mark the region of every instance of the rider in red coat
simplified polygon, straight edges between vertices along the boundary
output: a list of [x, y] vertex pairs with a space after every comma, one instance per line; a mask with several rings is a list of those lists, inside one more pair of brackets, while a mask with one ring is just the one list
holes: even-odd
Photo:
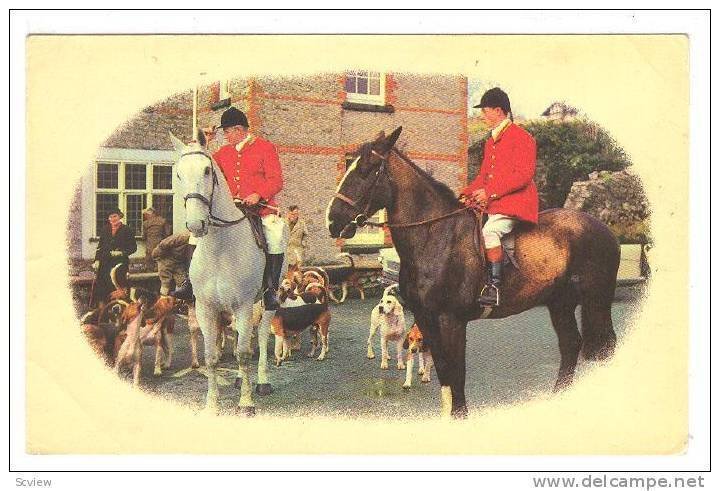
[[[283, 188], [283, 179], [281, 166], [276, 148], [271, 142], [248, 133], [246, 137], [237, 145], [225, 145], [215, 152], [213, 157], [220, 167], [230, 187], [233, 198], [245, 200], [250, 204], [256, 204], [259, 199], [267, 200], [267, 204], [277, 208], [278, 204], [273, 197]], [[259, 212], [261, 216], [266, 216], [274, 212], [271, 208], [261, 207]], [[241, 146], [239, 151], [236, 146]]]
[[[270, 142], [248, 132], [249, 125], [246, 115], [236, 107], [231, 107], [222, 114], [220, 127], [223, 131], [227, 143], [213, 154], [213, 159], [220, 167], [228, 183], [231, 192], [238, 206], [255, 206], [263, 199], [266, 203], [257, 210], [263, 222], [257, 221], [258, 227], [264, 230], [264, 247], [266, 254], [266, 263], [263, 281], [265, 310], [277, 310], [278, 306], [276, 294], [282, 269], [288, 233], [277, 230], [285, 226], [285, 222], [277, 214], [279, 208], [274, 196], [282, 190], [283, 184], [282, 171], [276, 147]], [[182, 299], [192, 299], [191, 286], [187, 280], [173, 295]], [[214, 129], [205, 132], [209, 139], [214, 138]]]
[[461, 199], [466, 205], [482, 208], [488, 215], [488, 219], [483, 228], [488, 269], [488, 282], [482, 290], [478, 302], [489, 305], [499, 305], [499, 290], [502, 280], [503, 254], [501, 244], [502, 237], [511, 231], [517, 221], [538, 222], [538, 194], [533, 180], [536, 163], [536, 143], [532, 136], [523, 129], [513, 123], [509, 98], [500, 88], [492, 88], [484, 94], [479, 105], [474, 107], [482, 109], [484, 119], [492, 130], [490, 138], [486, 141], [483, 160], [478, 176], [461, 193]]

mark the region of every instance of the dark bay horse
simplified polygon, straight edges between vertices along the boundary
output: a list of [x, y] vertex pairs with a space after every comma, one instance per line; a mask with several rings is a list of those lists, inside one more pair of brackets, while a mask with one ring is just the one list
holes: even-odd
[[[486, 279], [485, 260], [474, 214], [460, 205], [453, 191], [436, 181], [394, 147], [403, 127], [398, 127], [388, 138], [382, 133], [373, 141], [361, 145], [327, 209], [327, 226], [332, 237], [350, 238], [355, 234], [356, 227], [380, 209], [386, 208], [393, 242], [401, 259], [400, 292], [414, 314], [423, 335], [429, 340], [441, 389], [442, 414], [463, 417], [467, 414], [465, 394], [467, 322], [481, 317], [484, 310], [475, 300]], [[580, 351], [588, 359], [601, 360], [613, 355], [616, 339], [611, 317], [611, 309], [619, 263], [619, 246], [614, 236], [605, 225], [588, 214], [567, 209], [553, 209], [540, 213], [538, 225], [522, 223], [515, 227], [515, 252], [518, 268], [506, 268], [501, 305], [493, 310], [488, 318], [500, 318], [516, 314], [541, 304], [547, 305], [559, 343], [561, 358], [555, 391], [571, 384]], [[582, 308], [580, 334], [575, 317], [575, 309], [580, 304]]]

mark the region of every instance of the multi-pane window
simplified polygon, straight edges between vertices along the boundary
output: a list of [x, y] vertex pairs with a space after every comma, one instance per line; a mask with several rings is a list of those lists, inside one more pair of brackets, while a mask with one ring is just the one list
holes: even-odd
[[345, 78], [345, 91], [347, 94], [347, 101], [352, 102], [381, 105], [385, 104], [385, 77], [383, 73], [364, 70], [353, 70], [346, 72]]
[[95, 235], [97, 236], [102, 228], [107, 222], [107, 215], [111, 210], [119, 208], [125, 215], [124, 222], [133, 229], [136, 236], [142, 236], [142, 210], [152, 205], [171, 225], [173, 218], [172, 165], [168, 163], [109, 161], [98, 161], [96, 167], [96, 200]]

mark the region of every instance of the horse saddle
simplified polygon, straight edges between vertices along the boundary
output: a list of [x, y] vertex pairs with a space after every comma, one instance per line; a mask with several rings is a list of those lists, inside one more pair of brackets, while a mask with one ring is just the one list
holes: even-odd
[[256, 244], [264, 253], [268, 254], [268, 247], [261, 216], [260, 216], [258, 211], [259, 207], [255, 206], [247, 206], [240, 200], [235, 200], [235, 206], [242, 211], [247, 217], [251, 227]]

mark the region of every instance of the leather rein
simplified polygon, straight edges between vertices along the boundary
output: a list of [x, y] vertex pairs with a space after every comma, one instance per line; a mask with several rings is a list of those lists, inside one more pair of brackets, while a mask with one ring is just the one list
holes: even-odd
[[[462, 207], [440, 216], [418, 221], [405, 223], [393, 223], [389, 222], [377, 223], [367, 222], [371, 204], [381, 175], [384, 174], [389, 178], [386, 165], [390, 154], [394, 149], [393, 147], [385, 156], [371, 149], [371, 153], [381, 159], [381, 163], [378, 169], [375, 173], [374, 180], [370, 186], [370, 194], [365, 207], [361, 213], [356, 201], [339, 192], [335, 193], [334, 197], [344, 202], [353, 208], [357, 215], [348, 225], [379, 227], [386, 225], [391, 228], [406, 228], [429, 224], [469, 210], [468, 208]], [[396, 155], [407, 162], [407, 159], [395, 150]]]
[[208, 207], [210, 221], [209, 222], [209, 226], [222, 227], [227, 227], [235, 225], [243, 221], [247, 216], [247, 212], [243, 211], [243, 215], [241, 218], [234, 220], [228, 220], [218, 217], [213, 214], [213, 200], [215, 188], [219, 185], [219, 182], [212, 158], [206, 153], [202, 151], [192, 151], [187, 153], [183, 153], [180, 157], [181, 158], [191, 155], [202, 155], [210, 161], [210, 168], [212, 172], [212, 186], [210, 196], [209, 198], [199, 193], [189, 193], [184, 196], [184, 206], [186, 206], [188, 199], [197, 199], [199, 200]]

